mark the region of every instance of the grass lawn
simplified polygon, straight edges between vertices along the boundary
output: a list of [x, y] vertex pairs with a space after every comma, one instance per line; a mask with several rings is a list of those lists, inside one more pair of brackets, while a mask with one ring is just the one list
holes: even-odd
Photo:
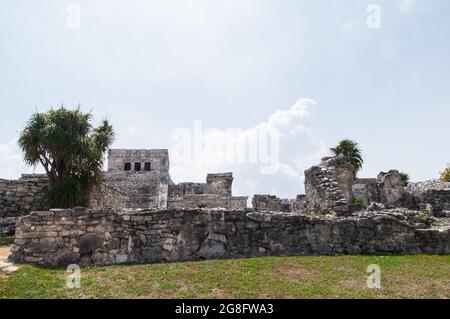
[[[274, 257], [228, 260], [213, 260], [193, 262], [139, 265], [121, 265], [105, 267], [82, 268], [81, 289], [66, 289], [65, 269], [49, 269], [26, 265], [21, 265], [19, 270], [11, 274], [0, 273], [0, 298], [450, 298], [450, 255], [442, 256], [414, 255], [416, 256], [390, 256], [384, 257], [362, 256], [314, 257]], [[377, 264], [382, 268], [381, 289], [369, 289], [366, 285], [366, 269], [369, 264]]]
[[12, 236], [0, 236], [0, 245], [8, 245], [13, 243], [14, 241], [14, 237]]

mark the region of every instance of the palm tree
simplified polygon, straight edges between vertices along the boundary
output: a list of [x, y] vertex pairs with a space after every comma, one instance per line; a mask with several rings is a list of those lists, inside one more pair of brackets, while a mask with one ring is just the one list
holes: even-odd
[[112, 126], [105, 119], [99, 127], [94, 128], [91, 123], [92, 117], [91, 113], [82, 113], [79, 109], [69, 110], [62, 107], [57, 109], [52, 109], [46, 113], [37, 113], [33, 115], [21, 133], [18, 143], [24, 154], [24, 159], [27, 164], [34, 166], [39, 164], [43, 166], [50, 182], [50, 188], [46, 195], [48, 203], [51, 207], [65, 208], [86, 205], [88, 196], [92, 187], [100, 183], [102, 176], [103, 156], [113, 141], [114, 134]]
[[355, 173], [361, 170], [363, 162], [361, 151], [359, 148], [358, 143], [348, 139], [343, 139], [345, 140], [340, 141], [336, 147], [330, 149], [332, 153], [336, 156], [342, 156], [355, 168]]

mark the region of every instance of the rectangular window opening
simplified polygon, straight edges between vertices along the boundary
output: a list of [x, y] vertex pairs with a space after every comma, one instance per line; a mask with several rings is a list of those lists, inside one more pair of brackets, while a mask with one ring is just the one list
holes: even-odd
[[149, 162], [145, 162], [144, 166], [144, 170], [147, 171], [151, 171], [151, 163]]
[[124, 171], [131, 171], [131, 163], [128, 163], [128, 162], [124, 164]]
[[135, 163], [134, 165], [135, 171], [141, 171], [141, 163]]

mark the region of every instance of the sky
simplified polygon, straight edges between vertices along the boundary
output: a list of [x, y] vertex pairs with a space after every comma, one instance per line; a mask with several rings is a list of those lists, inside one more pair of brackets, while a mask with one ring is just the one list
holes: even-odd
[[[450, 161], [449, 125], [450, 113], [450, 2], [446, 0], [347, 0], [280, 0], [167, 0], [163, 1], [59, 0], [1, 0], [0, 8], [0, 178], [13, 179], [25, 172], [41, 171], [25, 166], [16, 144], [17, 136], [32, 113], [61, 105], [92, 112], [97, 123], [105, 117], [112, 122], [117, 135], [112, 148], [168, 148], [171, 153], [171, 175], [174, 182], [192, 181], [203, 182], [208, 172], [234, 172], [234, 195], [273, 194], [282, 197], [292, 197], [304, 191], [304, 170], [320, 161], [339, 140], [348, 137], [358, 142], [363, 152], [364, 164], [360, 177], [374, 177], [381, 171], [396, 169], [409, 173], [413, 181], [436, 178]], [[223, 160], [230, 152], [223, 146], [257, 136], [259, 132], [277, 133], [277, 143], [271, 143], [271, 170], [260, 155], [256, 160]], [[176, 155], [187, 140], [192, 144], [190, 157]], [[195, 138], [199, 126], [202, 132]]]

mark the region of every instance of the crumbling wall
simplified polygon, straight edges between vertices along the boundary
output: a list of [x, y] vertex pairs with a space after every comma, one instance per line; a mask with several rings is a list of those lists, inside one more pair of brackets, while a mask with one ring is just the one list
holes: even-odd
[[102, 184], [94, 187], [91, 192], [89, 198], [89, 207], [92, 209], [111, 208], [122, 209], [127, 206], [128, 197], [125, 193], [103, 183]]
[[182, 183], [169, 185], [169, 197], [171, 198], [178, 197], [182, 197], [186, 195], [196, 195], [203, 194], [205, 193], [205, 189], [206, 183], [199, 183], [185, 182], [187, 183]]
[[293, 201], [286, 199], [281, 199], [273, 195], [254, 195], [252, 202], [253, 208], [258, 211], [263, 211], [286, 212], [293, 212]]
[[232, 173], [219, 173], [215, 174], [207, 174], [207, 183], [205, 187], [205, 194], [215, 194], [225, 196], [232, 196], [232, 186], [233, 178]]
[[379, 190], [376, 178], [366, 178], [362, 179], [358, 178], [352, 186], [353, 196], [361, 201], [364, 206], [369, 206], [373, 202], [380, 202]]
[[105, 184], [126, 194], [128, 198], [126, 205], [127, 208], [134, 209], [143, 208], [141, 209], [154, 208], [158, 208], [159, 200], [160, 173], [155, 171], [149, 172], [130, 172], [121, 174], [109, 173], [105, 173]]
[[388, 173], [382, 172], [377, 176], [377, 183], [379, 191], [380, 201], [382, 203], [387, 207], [399, 207], [403, 206], [405, 199], [405, 186], [400, 174], [397, 170], [390, 170]]
[[38, 175], [25, 175], [20, 180], [8, 180], [0, 179], [0, 235], [9, 235], [14, 233], [16, 220], [20, 216], [27, 215], [33, 210], [43, 210], [48, 209], [43, 200], [43, 196], [49, 185], [48, 180]]
[[128, 262], [149, 262], [190, 260], [204, 258], [233, 258], [259, 256], [298, 255], [373, 254], [414, 254], [418, 253], [439, 254], [450, 254], [450, 229], [419, 229], [405, 219], [403, 215], [391, 215], [373, 213], [350, 217], [324, 218], [288, 213], [268, 213], [241, 211], [176, 210], [139, 212], [93, 211], [82, 209], [73, 210], [53, 210], [45, 212], [35, 212], [18, 220], [15, 243], [12, 247], [10, 259], [15, 262], [35, 263], [52, 266], [64, 266], [68, 264], [92, 265], [103, 265]]
[[169, 196], [167, 202], [167, 208], [223, 208], [232, 210], [235, 209], [242, 209], [247, 207], [247, 201], [248, 197], [232, 196], [232, 186], [233, 178], [232, 173], [218, 173], [214, 174], [207, 174], [207, 183], [191, 183], [169, 184], [168, 191]]
[[305, 194], [299, 194], [301, 195], [297, 195], [297, 197], [293, 200], [292, 201], [292, 208], [293, 212], [300, 212], [302, 213], [307, 211], [307, 207], [306, 196]]
[[195, 195], [186, 195], [182, 197], [173, 198], [169, 198], [168, 203], [168, 208], [222, 208], [232, 210], [239, 209], [243, 209], [247, 207], [247, 203], [248, 197], [240, 196], [224, 196], [213, 194], [197, 194]]
[[430, 180], [430, 181], [415, 183], [409, 185], [406, 191], [412, 198], [414, 208], [420, 207], [422, 203], [423, 204], [431, 205], [431, 210], [434, 215], [439, 216], [447, 215], [447, 213], [450, 213], [450, 182], [446, 182], [439, 180]]
[[307, 208], [310, 212], [326, 213], [334, 211], [343, 214], [351, 213], [352, 195], [352, 187], [354, 179], [354, 168], [343, 157], [325, 157], [320, 164], [305, 171], [305, 185]]

